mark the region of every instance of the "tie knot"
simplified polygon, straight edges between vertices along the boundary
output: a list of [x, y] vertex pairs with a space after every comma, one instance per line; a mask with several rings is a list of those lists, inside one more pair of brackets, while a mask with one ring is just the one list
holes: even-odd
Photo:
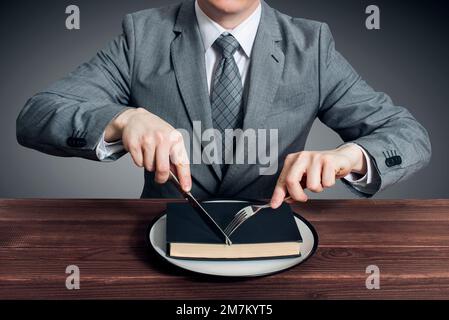
[[240, 46], [237, 40], [230, 34], [223, 33], [215, 42], [215, 43], [221, 51], [224, 58], [228, 58], [232, 57], [235, 52], [239, 47]]

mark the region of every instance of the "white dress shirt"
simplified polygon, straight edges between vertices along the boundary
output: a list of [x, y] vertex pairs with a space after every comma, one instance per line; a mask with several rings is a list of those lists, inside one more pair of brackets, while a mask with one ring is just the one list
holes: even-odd
[[261, 16], [261, 3], [257, 8], [248, 18], [232, 30], [226, 29], [211, 19], [202, 11], [197, 2], [195, 2], [195, 11], [201, 36], [203, 41], [205, 56], [206, 72], [208, 88], [210, 95], [212, 79], [215, 70], [221, 57], [221, 53], [212, 46], [222, 33], [230, 33], [238, 42], [240, 47], [234, 54], [234, 59], [238, 67], [242, 81], [244, 87], [246, 80], [250, 63], [250, 59], [253, 46]]
[[[195, 0], [195, 12], [204, 48], [207, 82], [209, 94], [210, 94], [212, 79], [215, 69], [222, 55], [212, 45], [221, 34], [226, 32], [232, 34], [241, 46], [234, 54], [234, 59], [238, 67], [241, 77], [243, 87], [247, 79], [248, 71], [250, 63], [252, 49], [261, 17], [261, 3], [256, 9], [247, 19], [231, 30], [225, 29], [206, 15]], [[356, 144], [355, 145], [361, 149], [365, 157], [367, 164], [367, 173], [363, 176], [351, 173], [344, 177], [353, 187], [362, 192], [371, 193], [370, 188], [373, 178], [373, 174], [372, 161], [364, 149]], [[110, 143], [104, 142], [104, 133], [96, 148], [96, 154], [99, 160], [104, 161], [108, 161], [110, 156], [123, 150], [123, 146], [121, 141]]]

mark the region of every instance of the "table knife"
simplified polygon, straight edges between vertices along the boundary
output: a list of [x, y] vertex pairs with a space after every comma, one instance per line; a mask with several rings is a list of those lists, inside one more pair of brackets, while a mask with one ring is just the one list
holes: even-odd
[[224, 240], [227, 245], [231, 245], [232, 243], [228, 236], [227, 236], [223, 230], [210, 215], [200, 203], [193, 195], [191, 192], [186, 192], [183, 190], [179, 181], [175, 174], [170, 170], [170, 179], [174, 184], [178, 190], [183, 196], [190, 204], [200, 216], [205, 223], [221, 238]]

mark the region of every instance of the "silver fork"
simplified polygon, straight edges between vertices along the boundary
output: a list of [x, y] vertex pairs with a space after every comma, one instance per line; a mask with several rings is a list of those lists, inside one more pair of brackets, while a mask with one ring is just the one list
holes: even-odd
[[[258, 213], [260, 210], [265, 209], [270, 207], [270, 203], [266, 203], [268, 204], [260, 205], [250, 205], [243, 208], [235, 214], [234, 218], [231, 221], [227, 226], [224, 231], [225, 234], [229, 237], [234, 233], [236, 229], [240, 227], [243, 223], [251, 217]], [[291, 199], [291, 196], [284, 198], [284, 201]]]

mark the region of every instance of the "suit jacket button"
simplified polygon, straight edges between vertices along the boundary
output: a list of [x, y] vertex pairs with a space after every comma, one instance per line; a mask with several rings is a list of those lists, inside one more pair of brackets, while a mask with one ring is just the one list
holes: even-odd
[[390, 167], [402, 164], [402, 158], [399, 156], [398, 155], [390, 157], [385, 160], [385, 163], [387, 167]]

